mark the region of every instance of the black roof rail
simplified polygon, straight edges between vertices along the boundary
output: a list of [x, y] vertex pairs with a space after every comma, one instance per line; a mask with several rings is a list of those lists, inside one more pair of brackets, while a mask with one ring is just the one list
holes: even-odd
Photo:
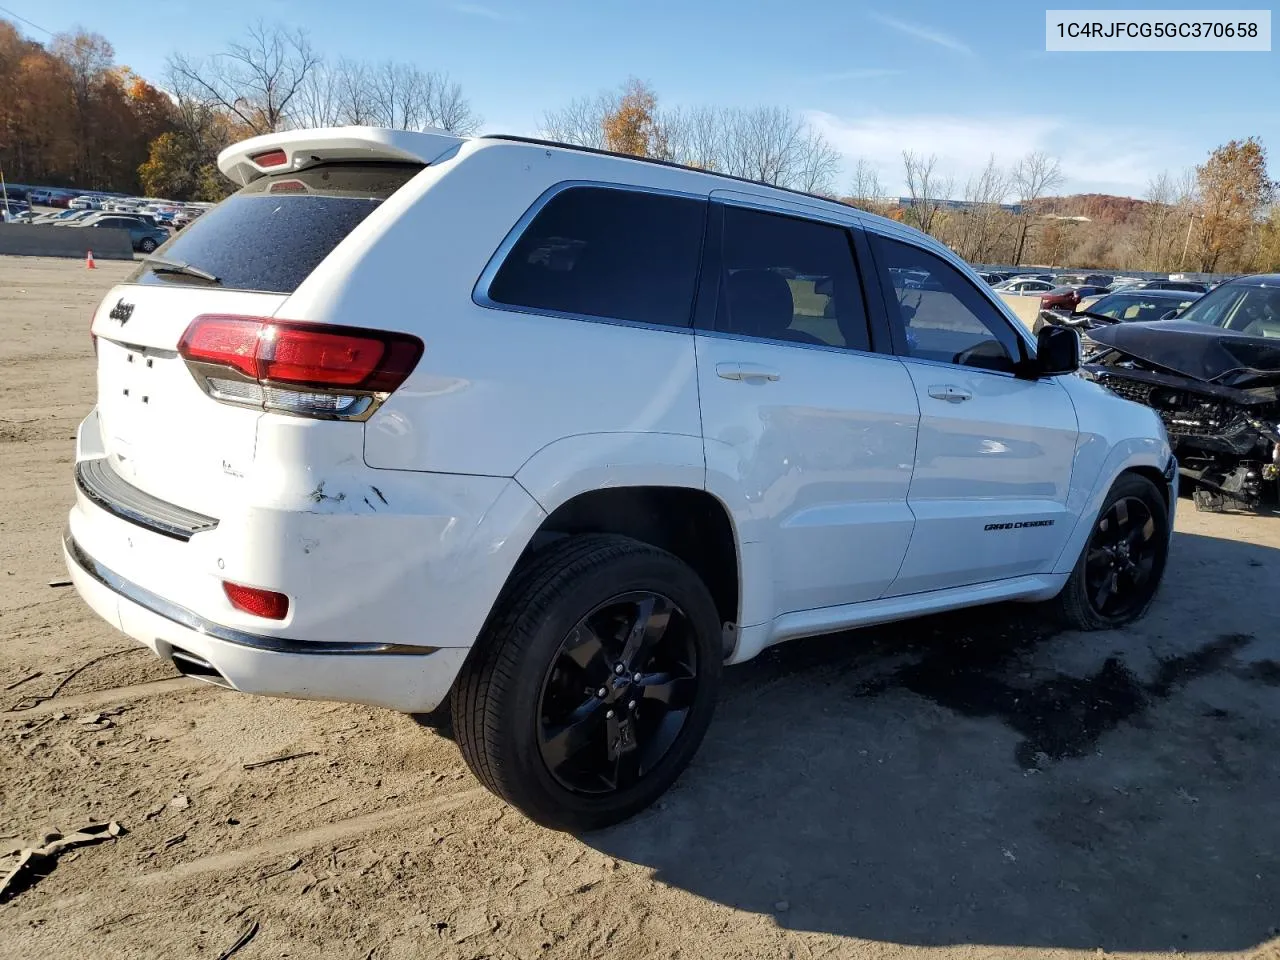
[[697, 167], [673, 161], [635, 155], [569, 143], [526, 136], [505, 134], [485, 134], [476, 139], [508, 141], [567, 150], [651, 164], [715, 177], [726, 180], [770, 189], [823, 202], [856, 209], [838, 199], [791, 188], [772, 184], [762, 181]]

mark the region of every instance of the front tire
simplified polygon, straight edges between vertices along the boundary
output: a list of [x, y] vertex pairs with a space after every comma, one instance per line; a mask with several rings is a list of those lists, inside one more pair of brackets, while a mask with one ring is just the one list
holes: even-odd
[[148, 254], [152, 253], [157, 247], [157, 245], [155, 241], [149, 238], [144, 238], [139, 245], [141, 252]]
[[1139, 474], [1125, 473], [1118, 478], [1107, 495], [1089, 537], [1063, 591], [1051, 602], [1059, 618], [1070, 627], [1082, 630], [1113, 629], [1135, 621], [1145, 614], [1157, 591], [1167, 560], [1170, 536], [1168, 505], [1153, 482]]
[[453, 728], [465, 761], [482, 784], [535, 821], [558, 829], [591, 830], [618, 823], [652, 803], [672, 784], [692, 758], [709, 726], [720, 682], [723, 654], [719, 616], [708, 590], [693, 570], [672, 554], [629, 538], [607, 535], [565, 537], [533, 555], [513, 574], [457, 681], [452, 696]]

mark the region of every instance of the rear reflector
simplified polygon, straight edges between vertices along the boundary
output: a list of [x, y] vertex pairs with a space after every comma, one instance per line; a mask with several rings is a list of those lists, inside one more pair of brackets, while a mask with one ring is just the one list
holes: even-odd
[[287, 595], [267, 590], [223, 581], [224, 592], [234, 608], [265, 619], [283, 620], [288, 613], [289, 601]]
[[276, 149], [253, 156], [250, 158], [254, 163], [260, 167], [272, 167], [284, 165], [287, 161], [287, 156], [284, 150], [280, 149]]
[[180, 339], [179, 352], [188, 362], [225, 367], [265, 386], [280, 385], [385, 393], [396, 390], [412, 371], [423, 353], [422, 341], [410, 335], [371, 330], [250, 317], [207, 315], [195, 318]]

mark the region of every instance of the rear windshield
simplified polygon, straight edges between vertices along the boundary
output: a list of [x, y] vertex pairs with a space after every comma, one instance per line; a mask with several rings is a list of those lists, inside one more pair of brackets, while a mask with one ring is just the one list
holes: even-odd
[[[338, 163], [264, 177], [252, 182], [178, 232], [156, 252], [155, 257], [188, 265], [218, 278], [217, 287], [290, 294], [342, 240], [382, 202], [424, 168], [418, 164], [378, 163]], [[143, 262], [130, 280], [142, 284], [211, 284], [205, 279]]]

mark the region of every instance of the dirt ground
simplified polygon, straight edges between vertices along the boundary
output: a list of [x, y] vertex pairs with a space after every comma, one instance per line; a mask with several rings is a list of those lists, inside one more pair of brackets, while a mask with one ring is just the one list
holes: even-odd
[[[1040, 957], [1185, 953], [1280, 957], [1280, 515], [1200, 515], [1184, 500], [1165, 586], [1152, 613], [1133, 630], [1085, 635], [1053, 632], [1026, 607], [1002, 607], [787, 645], [729, 673], [721, 708], [696, 762], [662, 803], [623, 826], [581, 838], [536, 827], [477, 787], [447, 736], [402, 715], [354, 706], [249, 698], [186, 680], [92, 616], [71, 590], [47, 585], [64, 576], [58, 543], [71, 497], [72, 432], [94, 396], [87, 322], [94, 304], [131, 266], [0, 258], [0, 680], [0, 855], [37, 842], [43, 833], [114, 818], [129, 831], [117, 840], [65, 853], [50, 874], [0, 907], [0, 958], [218, 958], [252, 930], [237, 958], [585, 957]], [[244, 769], [290, 753], [295, 759]]]

